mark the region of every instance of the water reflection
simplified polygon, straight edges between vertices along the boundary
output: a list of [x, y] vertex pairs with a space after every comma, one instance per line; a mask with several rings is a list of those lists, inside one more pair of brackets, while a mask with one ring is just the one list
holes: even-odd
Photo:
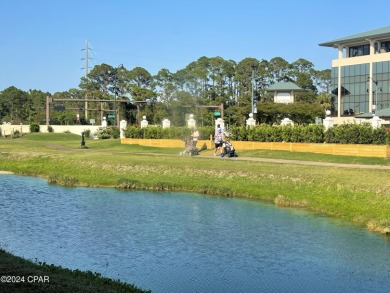
[[206, 196], [186, 193], [123, 192], [111, 189], [81, 188], [65, 188], [48, 185], [42, 179], [7, 175], [2, 175], [0, 179], [4, 192], [0, 192], [0, 244], [17, 255], [75, 269], [96, 271], [113, 278], [118, 278], [154, 292], [387, 292], [390, 285], [390, 244], [380, 236], [330, 218], [320, 217], [302, 211], [282, 209], [258, 201]]

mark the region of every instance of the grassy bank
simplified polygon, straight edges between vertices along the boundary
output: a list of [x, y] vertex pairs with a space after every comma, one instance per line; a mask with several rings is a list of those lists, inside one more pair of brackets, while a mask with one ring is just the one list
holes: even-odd
[[[52, 134], [34, 134], [14, 140], [0, 140], [0, 170], [14, 172], [18, 174], [45, 177], [50, 183], [71, 186], [110, 187], [126, 189], [171, 190], [191, 191], [215, 195], [248, 197], [271, 201], [281, 206], [303, 207], [313, 211], [347, 219], [374, 231], [385, 233], [390, 231], [390, 186], [389, 179], [390, 170], [363, 169], [267, 163], [247, 160], [243, 161], [225, 158], [216, 158], [212, 156], [213, 150], [206, 150], [196, 157], [178, 157], [179, 149], [153, 148], [128, 145], [121, 145], [119, 140], [86, 140], [87, 149], [80, 149], [80, 137], [70, 134]], [[239, 152], [240, 157], [244, 156], [307, 160], [340, 163], [389, 165], [389, 159], [347, 157], [326, 155], [267, 151]]]
[[14, 276], [13, 283], [9, 277], [8, 283], [6, 277], [0, 284], [0, 292], [15, 293], [25, 292], [54, 293], [98, 293], [112, 293], [121, 292], [134, 293], [151, 292], [139, 289], [132, 285], [126, 284], [118, 280], [113, 280], [105, 278], [98, 274], [90, 272], [82, 272], [78, 270], [71, 270], [56, 266], [32, 262], [13, 255], [0, 248], [0, 276]]

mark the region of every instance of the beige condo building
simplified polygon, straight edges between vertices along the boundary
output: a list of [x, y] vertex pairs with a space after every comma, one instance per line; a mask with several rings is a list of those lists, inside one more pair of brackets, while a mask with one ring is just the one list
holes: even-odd
[[336, 48], [338, 53], [337, 59], [332, 60], [331, 79], [331, 92], [334, 99], [333, 103], [332, 116], [340, 118], [352, 117], [364, 113], [373, 113], [385, 110], [390, 108], [390, 26], [389, 26], [337, 39], [319, 44], [320, 46]]

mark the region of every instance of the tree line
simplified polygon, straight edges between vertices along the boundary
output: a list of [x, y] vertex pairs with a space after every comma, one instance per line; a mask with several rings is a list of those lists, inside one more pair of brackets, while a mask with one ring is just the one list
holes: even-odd
[[[88, 123], [84, 113], [85, 103], [72, 101], [74, 99], [109, 100], [125, 100], [129, 103], [115, 103], [121, 118], [127, 120], [130, 125], [139, 125], [142, 116], [146, 116], [150, 124], [160, 124], [163, 119], [170, 119], [171, 125], [184, 126], [186, 117], [190, 113], [194, 114], [198, 124], [205, 126], [211, 126], [215, 118], [213, 106], [224, 106], [224, 119], [228, 124], [237, 126], [244, 125], [252, 106], [252, 92], [258, 108], [254, 118], [261, 123], [275, 124], [285, 117], [289, 117], [298, 124], [305, 124], [314, 122], [315, 117], [323, 117], [325, 109], [331, 108], [331, 97], [329, 91], [331, 77], [330, 70], [315, 70], [313, 63], [302, 58], [290, 63], [279, 56], [270, 60], [246, 58], [239, 62], [218, 57], [202, 57], [190, 63], [184, 68], [173, 73], [163, 67], [154, 77], [145, 68], [137, 67], [129, 70], [122, 66], [113, 67], [107, 64], [96, 65], [87, 75], [81, 78], [79, 88], [73, 88], [64, 92], [48, 93], [36, 89], [26, 92], [12, 86], [0, 92], [0, 119], [14, 124], [25, 123], [42, 123], [45, 118], [46, 95], [56, 99], [67, 99], [67, 102], [57, 102], [52, 106], [63, 106], [62, 111], [51, 109], [50, 125], [61, 124]], [[275, 82], [292, 81], [304, 90], [296, 95], [296, 102], [292, 104], [279, 104], [273, 102], [273, 93], [266, 91]], [[88, 107], [88, 117], [100, 121], [103, 116], [113, 110], [114, 102], [89, 102]], [[76, 111], [81, 119], [76, 121]]]

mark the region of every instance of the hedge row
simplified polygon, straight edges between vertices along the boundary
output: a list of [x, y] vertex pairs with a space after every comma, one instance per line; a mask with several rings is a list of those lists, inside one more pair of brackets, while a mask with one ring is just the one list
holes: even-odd
[[[353, 144], [375, 144], [382, 145], [390, 143], [390, 135], [384, 127], [375, 129], [369, 124], [344, 124], [333, 127], [325, 131], [323, 125], [273, 126], [266, 124], [262, 124], [253, 128], [239, 127], [232, 127], [228, 132], [230, 140], [243, 141], [274, 142], [290, 142], [313, 143], [330, 143]], [[163, 128], [160, 126], [153, 126], [142, 128], [131, 126], [125, 130], [125, 137], [130, 138], [161, 139], [181, 139], [190, 137], [191, 131], [188, 127], [179, 127]], [[214, 127], [198, 127], [200, 134], [200, 139], [209, 139], [214, 133]]]
[[[134, 138], [157, 139], [180, 139], [189, 138], [191, 135], [191, 130], [187, 127], [177, 127], [163, 128], [160, 126], [149, 126], [144, 128], [140, 128], [135, 126], [130, 126], [125, 129], [125, 138]], [[214, 134], [214, 127], [198, 127], [199, 132], [200, 136], [199, 139], [206, 140], [210, 139], [210, 135]]]

